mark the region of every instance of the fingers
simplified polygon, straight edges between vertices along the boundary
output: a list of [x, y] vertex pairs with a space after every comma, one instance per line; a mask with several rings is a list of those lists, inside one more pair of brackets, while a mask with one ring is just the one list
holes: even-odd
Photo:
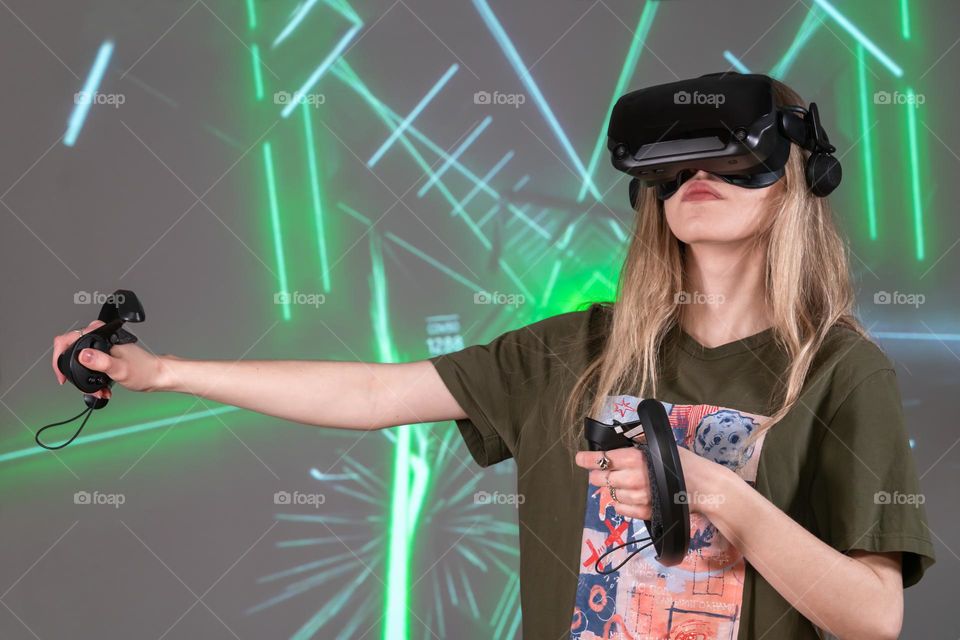
[[610, 463], [610, 468], [639, 466], [645, 464], [642, 452], [634, 447], [625, 447], [620, 449], [616, 449], [604, 452], [598, 451], [581, 451], [576, 454], [576, 461], [577, 465], [587, 469], [600, 469], [600, 461], [604, 454]]
[[103, 352], [91, 348], [87, 348], [80, 351], [79, 358], [81, 364], [89, 369], [106, 373], [115, 380], [120, 381], [122, 378], [122, 372], [123, 364], [118, 360]]
[[[58, 357], [71, 346], [81, 335], [81, 331], [75, 330], [71, 330], [54, 338], [53, 344], [52, 365], [54, 372], [59, 384], [64, 384], [66, 378], [60, 371], [58, 365]], [[82, 331], [83, 335], [84, 334], [101, 326], [106, 323], [99, 320], [93, 320]]]
[[612, 486], [619, 490], [620, 488], [644, 490], [649, 488], [649, 482], [646, 467], [641, 468], [601, 470], [595, 470], [590, 472], [589, 477], [590, 482], [596, 486]]
[[112, 396], [112, 392], [110, 388], [105, 388], [97, 391], [92, 394], [94, 397], [107, 399], [108, 401]]
[[621, 515], [633, 518], [645, 520], [650, 520], [652, 517], [652, 508], [648, 506], [642, 506], [619, 503], [614, 503], [615, 511]]

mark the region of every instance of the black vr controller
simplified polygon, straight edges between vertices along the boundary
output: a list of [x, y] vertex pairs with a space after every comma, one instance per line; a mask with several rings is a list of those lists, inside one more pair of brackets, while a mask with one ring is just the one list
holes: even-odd
[[[684, 480], [676, 441], [663, 405], [655, 399], [644, 399], [637, 407], [638, 420], [622, 423], [616, 420], [610, 425], [585, 417], [585, 434], [590, 451], [607, 451], [627, 447], [640, 448], [644, 454], [649, 474], [652, 509], [652, 519], [644, 521], [649, 537], [631, 541], [611, 548], [597, 559], [596, 569], [600, 574], [613, 573], [643, 548], [652, 545], [656, 553], [656, 559], [665, 566], [672, 566], [682, 562], [688, 550], [690, 533], [690, 521]], [[631, 552], [624, 561], [609, 571], [600, 570], [600, 561], [608, 554], [620, 548], [637, 543], [647, 543], [642, 547]], [[642, 434], [645, 442], [636, 441]]]
[[[87, 333], [83, 334], [58, 357], [57, 366], [66, 379], [84, 393], [84, 402], [88, 408], [76, 416], [66, 421], [47, 425], [37, 431], [35, 438], [38, 445], [47, 449], [60, 449], [71, 443], [80, 433], [93, 410], [100, 409], [107, 405], [108, 399], [91, 395], [100, 390], [112, 387], [114, 381], [104, 373], [90, 369], [81, 364], [79, 356], [84, 349], [94, 349], [108, 354], [113, 346], [138, 342], [136, 336], [122, 328], [126, 322], [138, 323], [145, 321], [145, 314], [142, 306], [136, 295], [131, 290], [118, 290], [110, 295], [102, 307], [98, 319], [105, 324]], [[60, 445], [50, 446], [43, 443], [40, 439], [40, 434], [46, 429], [71, 422], [85, 414], [84, 420], [71, 438]]]

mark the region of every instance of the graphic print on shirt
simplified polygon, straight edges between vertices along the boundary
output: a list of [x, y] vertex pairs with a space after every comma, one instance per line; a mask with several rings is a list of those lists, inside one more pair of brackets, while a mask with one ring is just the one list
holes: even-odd
[[[745, 563], [741, 554], [699, 513], [691, 513], [691, 538], [689, 550], [683, 562], [668, 568], [656, 561], [653, 546], [638, 553], [618, 570], [607, 575], [596, 573], [596, 560], [609, 548], [648, 535], [644, 522], [617, 515], [608, 488], [589, 484], [580, 556], [580, 570], [571, 630], [571, 640], [715, 640], [736, 640], [742, 604]], [[755, 483], [763, 436], [744, 451], [744, 444], [765, 417], [729, 408], [710, 405], [685, 405], [662, 403], [668, 414], [670, 424], [679, 445], [731, 469], [750, 484]], [[606, 424], [636, 420], [640, 399], [632, 396], [611, 396], [598, 419]], [[605, 570], [622, 562], [626, 555], [641, 545], [632, 545], [608, 555], [600, 566]]]

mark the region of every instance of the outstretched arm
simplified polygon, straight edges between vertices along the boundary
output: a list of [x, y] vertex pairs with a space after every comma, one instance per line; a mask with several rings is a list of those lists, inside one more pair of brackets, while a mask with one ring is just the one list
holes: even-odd
[[[465, 418], [465, 413], [450, 393], [429, 360], [392, 364], [303, 360], [203, 361], [151, 354], [136, 344], [114, 346], [109, 354], [87, 348], [80, 353], [81, 363], [91, 369], [104, 372], [125, 388], [137, 391], [171, 391], [189, 394], [296, 422], [320, 426], [366, 430], [406, 424]], [[56, 366], [57, 357], [80, 336], [76, 331], [54, 338], [53, 369], [61, 385], [65, 379]], [[94, 322], [84, 330], [89, 331], [103, 323]], [[108, 389], [94, 395], [110, 397]]]

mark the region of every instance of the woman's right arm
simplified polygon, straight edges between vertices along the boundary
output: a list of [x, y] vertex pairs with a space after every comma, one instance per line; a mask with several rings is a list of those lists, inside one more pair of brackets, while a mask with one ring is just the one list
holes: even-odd
[[[432, 363], [427, 360], [397, 364], [356, 362], [281, 360], [204, 361], [153, 355], [136, 344], [113, 346], [109, 354], [87, 348], [80, 353], [82, 365], [104, 372], [122, 386], [135, 391], [170, 391], [188, 394], [300, 423], [329, 427], [368, 430], [406, 424], [460, 419], [467, 416], [441, 380]], [[54, 338], [53, 369], [62, 385], [65, 379], [56, 366], [57, 357], [80, 336], [76, 331]], [[93, 322], [84, 331], [92, 330], [103, 323]], [[109, 391], [94, 394], [109, 397]]]

